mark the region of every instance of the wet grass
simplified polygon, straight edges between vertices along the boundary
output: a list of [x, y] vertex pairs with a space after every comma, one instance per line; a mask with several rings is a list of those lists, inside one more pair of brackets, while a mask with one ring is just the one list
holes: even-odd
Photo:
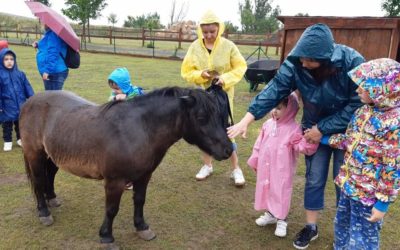
[[[253, 209], [255, 174], [245, 164], [263, 120], [251, 125], [247, 140], [238, 139], [240, 163], [247, 179], [246, 187], [239, 189], [234, 187], [229, 178], [229, 161], [215, 163], [215, 172], [207, 181], [197, 182], [194, 177], [201, 165], [199, 150], [183, 141], [179, 142], [171, 148], [154, 174], [149, 186], [145, 210], [145, 216], [152, 229], [157, 233], [157, 238], [149, 243], [137, 238], [133, 230], [131, 192], [124, 192], [119, 213], [114, 221], [114, 234], [117, 244], [123, 249], [291, 249], [293, 236], [303, 227], [304, 215], [302, 206], [304, 183], [304, 161], [301, 157], [296, 176], [287, 237], [282, 239], [273, 236], [274, 227], [258, 228], [253, 221], [261, 214]], [[35, 205], [29, 185], [24, 176], [24, 168], [21, 151], [15, 144], [12, 152], [0, 152], [0, 249], [97, 249], [103, 247], [99, 244], [98, 230], [102, 221], [104, 209], [104, 191], [102, 182], [80, 178], [61, 171], [56, 178], [56, 191], [63, 202], [62, 206], [52, 210], [55, 222], [51, 227], [41, 226], [36, 216]], [[134, 83], [142, 86], [147, 90], [173, 85], [187, 86], [180, 76], [180, 62], [83, 53], [81, 69], [71, 71], [64, 88], [97, 103], [102, 103], [106, 101], [110, 91], [106, 82], [108, 74], [116, 67], [123, 66], [129, 68]], [[331, 249], [333, 240], [334, 192], [332, 180], [327, 182], [326, 199], [326, 210], [321, 214], [319, 239], [312, 243], [309, 249]], [[398, 203], [392, 205], [386, 218], [382, 232], [382, 249], [399, 249], [400, 241], [400, 209]], [[43, 85], [36, 69], [34, 49], [28, 47], [12, 46], [17, 54], [19, 67], [26, 73], [36, 92], [43, 91]], [[256, 94], [248, 92], [248, 84], [242, 80], [236, 87], [235, 110], [236, 121], [243, 116], [251, 99]]]

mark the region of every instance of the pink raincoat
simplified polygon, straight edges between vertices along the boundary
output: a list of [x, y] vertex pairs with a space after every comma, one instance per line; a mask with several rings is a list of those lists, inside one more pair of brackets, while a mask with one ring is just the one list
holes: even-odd
[[292, 191], [293, 179], [299, 153], [310, 155], [314, 154], [318, 148], [318, 144], [310, 144], [306, 142], [302, 134], [302, 130], [299, 124], [296, 123], [295, 118], [299, 108], [298, 99], [294, 93], [289, 96], [287, 108], [281, 119], [277, 121], [272, 118], [265, 122], [253, 148], [252, 154], [248, 160], [247, 164], [257, 172], [257, 177], [254, 208], [257, 210], [267, 210], [274, 216], [279, 219], [285, 219], [289, 211]]

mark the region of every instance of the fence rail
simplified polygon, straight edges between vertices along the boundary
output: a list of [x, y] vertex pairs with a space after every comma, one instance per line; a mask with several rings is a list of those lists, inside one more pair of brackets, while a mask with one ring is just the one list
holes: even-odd
[[[89, 30], [84, 30], [80, 27], [74, 27], [76, 34], [80, 37], [81, 43], [81, 50], [104, 52], [122, 54], [126, 53], [136, 55], [131, 46], [132, 51], [128, 51], [125, 45], [131, 41], [141, 41], [141, 46], [153, 49], [152, 53], [153, 57], [155, 53], [155, 42], [169, 42], [176, 43], [175, 48], [167, 49], [174, 55], [168, 57], [184, 57], [177, 51], [182, 49], [183, 43], [190, 43], [197, 39], [196, 32], [183, 32], [181, 27], [178, 31], [162, 30], [136, 29], [129, 28], [103, 27], [100, 28], [91, 26]], [[272, 34], [254, 35], [256, 34], [229, 33], [227, 31], [222, 35], [232, 41], [237, 45], [250, 46], [256, 46], [259, 48], [265, 48], [266, 53], [270, 49], [275, 49], [274, 54], [278, 57], [281, 45], [280, 42], [282, 34], [279, 32]], [[27, 44], [34, 40], [40, 39], [42, 35], [42, 31], [39, 25], [22, 27], [19, 25], [12, 27], [0, 26], [0, 38], [10, 39], [11, 42], [18, 43]], [[96, 39], [102, 43], [91, 42]], [[162, 49], [156, 49], [159, 55]], [[139, 53], [139, 57], [144, 55]]]

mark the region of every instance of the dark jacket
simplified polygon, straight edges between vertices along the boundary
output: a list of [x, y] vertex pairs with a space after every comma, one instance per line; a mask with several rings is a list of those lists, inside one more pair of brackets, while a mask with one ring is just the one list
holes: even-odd
[[[255, 116], [256, 120], [262, 118], [267, 113], [271, 111], [281, 100], [289, 95], [293, 91], [298, 89], [302, 96], [302, 100], [304, 105], [302, 123], [303, 128], [309, 128], [316, 124], [321, 133], [328, 134], [344, 132], [354, 111], [362, 105], [356, 92], [355, 91], [357, 87], [348, 76], [347, 72], [363, 62], [364, 58], [355, 50], [344, 45], [334, 43], [333, 37], [329, 27], [324, 24], [315, 24], [306, 29], [295, 46], [281, 66], [275, 76], [269, 83], [252, 101], [248, 110], [251, 113]], [[311, 58], [335, 67], [337, 72], [320, 82], [316, 81], [307, 69], [303, 68], [300, 61], [300, 57]]]
[[[0, 51], [0, 99], [0, 122], [10, 121], [14, 121], [18, 120], [21, 107], [25, 102], [28, 98], [34, 94], [34, 92], [26, 76], [23, 72], [19, 70], [17, 65], [16, 56], [14, 52], [6, 48]], [[4, 68], [4, 57], [7, 52], [13, 54], [15, 62], [14, 67], [10, 69]]]
[[38, 69], [41, 75], [44, 73], [50, 74], [64, 72], [68, 69], [62, 57], [62, 55], [65, 59], [67, 48], [66, 43], [53, 32], [49, 29], [47, 29], [43, 37], [38, 43], [38, 52], [36, 56], [37, 64]]

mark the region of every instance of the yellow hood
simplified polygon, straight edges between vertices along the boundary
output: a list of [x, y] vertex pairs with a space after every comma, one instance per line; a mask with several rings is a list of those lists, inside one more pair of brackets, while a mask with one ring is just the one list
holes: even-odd
[[216, 16], [214, 12], [210, 10], [208, 10], [202, 17], [199, 24], [197, 31], [198, 38], [202, 38], [203, 36], [201, 29], [201, 25], [203, 24], [207, 24], [218, 23], [219, 27], [218, 33], [216, 41], [221, 37], [225, 29], [225, 27], [224, 23], [220, 21], [220, 19]]

